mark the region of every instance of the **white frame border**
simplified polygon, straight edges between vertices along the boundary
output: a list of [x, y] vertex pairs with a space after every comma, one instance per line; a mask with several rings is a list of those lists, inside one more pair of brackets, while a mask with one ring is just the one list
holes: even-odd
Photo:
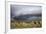
[[[43, 13], [44, 9], [43, 11], [44, 5], [45, 4], [39, 3], [30, 3], [24, 2], [26, 3], [22, 2], [13, 2], [9, 1], [11, 2], [6, 2], [6, 22], [5, 26], [6, 24], [5, 31], [6, 32], [14, 32], [15, 33], [17, 31], [25, 31], [23, 30], [28, 31], [42, 31], [43, 33], [44, 29], [44, 25], [43, 27], [44, 24], [42, 19], [42, 28], [28, 28], [24, 29], [26, 28], [22, 29], [10, 29], [10, 4], [14, 4], [23, 5], [35, 5], [39, 6], [37, 5], [42, 6], [42, 15]], [[42, 17], [43, 19], [43, 16]]]

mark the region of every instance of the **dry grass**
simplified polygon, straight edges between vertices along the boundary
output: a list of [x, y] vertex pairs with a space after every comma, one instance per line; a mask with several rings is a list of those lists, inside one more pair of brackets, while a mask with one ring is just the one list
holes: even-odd
[[33, 21], [29, 22], [21, 21], [14, 21], [12, 22], [11, 23], [11, 29], [18, 28], [38, 28], [42, 27], [42, 22], [40, 21]]

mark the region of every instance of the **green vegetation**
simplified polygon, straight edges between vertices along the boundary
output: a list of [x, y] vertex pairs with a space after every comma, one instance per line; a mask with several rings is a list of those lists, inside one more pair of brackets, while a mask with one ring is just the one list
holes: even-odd
[[18, 28], [38, 28], [42, 27], [42, 22], [40, 21], [33, 21], [29, 22], [23, 21], [12, 21], [11, 24], [11, 29]]

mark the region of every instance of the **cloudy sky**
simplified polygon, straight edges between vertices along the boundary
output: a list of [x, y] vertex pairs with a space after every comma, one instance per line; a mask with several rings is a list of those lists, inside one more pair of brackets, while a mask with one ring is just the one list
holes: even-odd
[[37, 6], [27, 5], [11, 5], [11, 9], [12, 17], [17, 16], [29, 14], [41, 14], [42, 12], [42, 7], [41, 6]]

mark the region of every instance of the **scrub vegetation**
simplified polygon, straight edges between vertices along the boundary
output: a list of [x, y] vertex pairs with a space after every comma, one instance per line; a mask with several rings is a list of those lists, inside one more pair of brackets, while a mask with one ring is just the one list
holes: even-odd
[[42, 21], [20, 21], [14, 20], [16, 21], [11, 21], [11, 29], [18, 28], [41, 28], [42, 26]]

